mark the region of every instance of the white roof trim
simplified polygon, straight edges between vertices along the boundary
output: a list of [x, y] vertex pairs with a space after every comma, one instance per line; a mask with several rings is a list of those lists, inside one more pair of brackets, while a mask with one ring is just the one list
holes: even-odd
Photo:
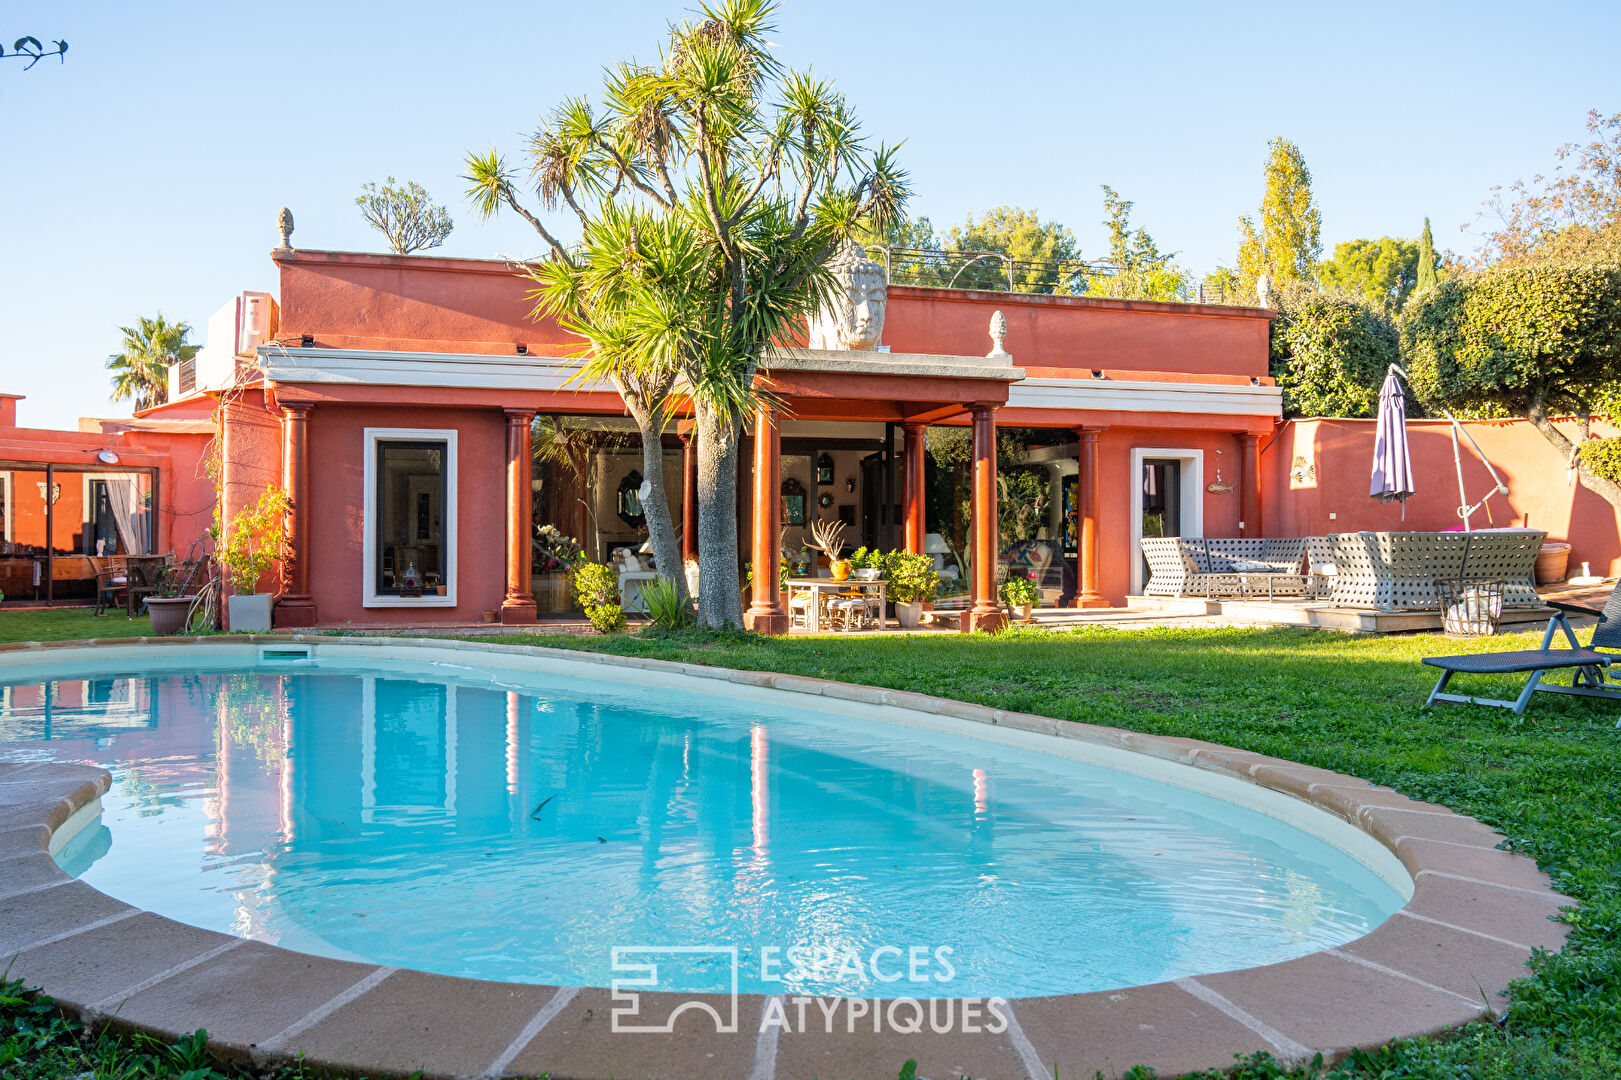
[[1040, 378], [1028, 378], [1011, 386], [1006, 408], [1061, 409], [1100, 411], [1159, 412], [1282, 417], [1282, 389], [1271, 386], [1146, 381]]
[[578, 362], [568, 358], [537, 356], [445, 353], [272, 346], [260, 346], [257, 356], [267, 378], [280, 383], [299, 383], [537, 390], [612, 390], [607, 384], [577, 382], [564, 386], [578, 370]]

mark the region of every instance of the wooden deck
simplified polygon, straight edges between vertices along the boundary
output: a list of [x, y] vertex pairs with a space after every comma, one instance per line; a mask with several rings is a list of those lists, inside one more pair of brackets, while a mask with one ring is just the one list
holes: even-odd
[[[1194, 598], [1132, 596], [1127, 598], [1127, 610], [1181, 618], [1210, 616], [1230, 625], [1264, 625], [1308, 627], [1366, 633], [1436, 632], [1443, 628], [1440, 612], [1384, 612], [1368, 609], [1341, 607], [1328, 602], [1243, 600], [1209, 600]], [[1499, 624], [1504, 629], [1527, 629], [1544, 625], [1553, 609], [1538, 607], [1506, 609]]]

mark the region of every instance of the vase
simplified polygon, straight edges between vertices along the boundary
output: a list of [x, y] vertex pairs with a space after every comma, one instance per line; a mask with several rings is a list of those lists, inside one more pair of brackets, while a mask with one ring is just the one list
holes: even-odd
[[830, 572], [833, 579], [837, 581], [846, 581], [852, 573], [852, 565], [849, 560], [841, 559], [834, 559], [830, 565]]
[[1033, 605], [1029, 603], [1022, 604], [1010, 604], [1010, 612], [1013, 620], [1022, 623], [1031, 622]]
[[146, 602], [151, 621], [152, 634], [156, 636], [166, 636], [175, 634], [183, 629], [196, 598], [195, 594], [177, 597], [148, 597]]
[[895, 601], [894, 606], [896, 617], [900, 626], [905, 629], [915, 628], [920, 624], [923, 606], [921, 602]]

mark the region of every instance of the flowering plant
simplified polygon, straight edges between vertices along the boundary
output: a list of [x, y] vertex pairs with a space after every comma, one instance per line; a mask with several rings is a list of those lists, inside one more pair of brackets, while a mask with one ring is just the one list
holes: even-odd
[[543, 573], [570, 569], [585, 558], [581, 545], [575, 540], [562, 534], [552, 524], [543, 524], [537, 528], [533, 544], [535, 556], [535, 571]]

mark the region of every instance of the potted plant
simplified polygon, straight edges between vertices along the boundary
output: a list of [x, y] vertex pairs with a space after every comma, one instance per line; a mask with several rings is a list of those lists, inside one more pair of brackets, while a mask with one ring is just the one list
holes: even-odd
[[1033, 607], [1040, 595], [1032, 575], [1010, 576], [1000, 589], [1001, 598], [1009, 610], [1010, 616], [1018, 622], [1030, 622]]
[[829, 521], [819, 520], [812, 524], [810, 529], [814, 542], [807, 544], [807, 548], [818, 550], [828, 556], [831, 575], [834, 580], [842, 581], [848, 579], [852, 571], [851, 561], [841, 558], [843, 547], [841, 536], [844, 526], [843, 521]]
[[232, 592], [227, 601], [229, 629], [238, 632], [268, 632], [271, 628], [271, 592], [257, 592], [260, 579], [283, 555], [285, 544], [285, 515], [291, 503], [279, 488], [272, 486], [265, 491], [256, 504], [244, 507], [225, 525], [217, 521], [212, 531], [216, 546], [215, 557]]
[[933, 601], [938, 590], [939, 578], [930, 555], [893, 552], [886, 558], [890, 593], [894, 600], [895, 614], [902, 628], [911, 629], [919, 625], [924, 603]]
[[153, 636], [167, 636], [179, 633], [187, 624], [198, 598], [193, 586], [199, 560], [191, 559], [166, 566], [153, 594], [146, 598]]

